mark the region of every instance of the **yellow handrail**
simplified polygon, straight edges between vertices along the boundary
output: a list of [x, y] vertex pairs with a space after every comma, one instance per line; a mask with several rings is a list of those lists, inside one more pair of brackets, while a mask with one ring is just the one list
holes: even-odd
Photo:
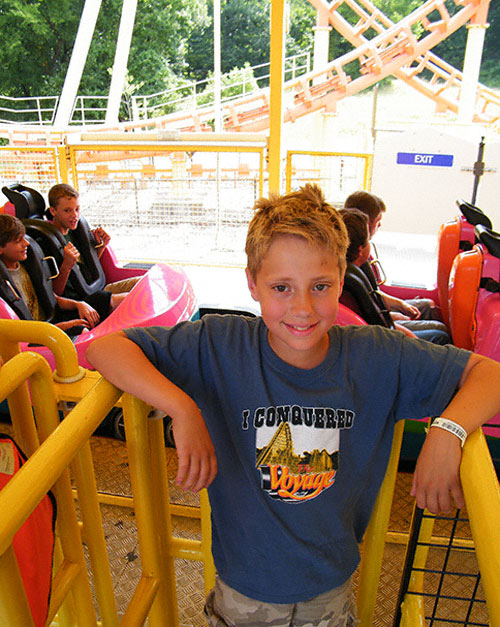
[[466, 502], [483, 587], [488, 609], [491, 627], [500, 627], [500, 487], [484, 435], [482, 430], [478, 430], [469, 436], [464, 447], [460, 474]]
[[[464, 446], [460, 472], [461, 479], [474, 546], [491, 627], [500, 627], [500, 487], [483, 431], [478, 429], [468, 437]], [[412, 573], [409, 588], [401, 607], [401, 626], [422, 625], [424, 620], [423, 597], [425, 590], [424, 571], [430, 544], [434, 519], [428, 512], [423, 520], [419, 535], [419, 542], [412, 565], [416, 570]]]

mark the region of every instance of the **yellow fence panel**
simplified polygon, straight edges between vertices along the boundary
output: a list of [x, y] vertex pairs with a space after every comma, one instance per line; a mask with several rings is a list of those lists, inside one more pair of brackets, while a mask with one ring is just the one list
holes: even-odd
[[362, 189], [369, 190], [371, 183], [372, 155], [364, 153], [346, 153], [319, 151], [299, 151], [291, 150], [287, 152], [286, 165], [286, 187], [287, 193], [307, 183], [313, 183], [319, 185], [323, 191], [327, 200], [338, 208], [342, 207], [347, 196], [353, 192]]
[[17, 183], [21, 183], [43, 193], [47, 193], [51, 186], [60, 181], [58, 148], [54, 147], [22, 147], [0, 146], [0, 155], [1, 187]]
[[82, 144], [70, 146], [71, 180], [80, 193], [82, 210], [91, 225], [101, 224], [113, 237], [113, 246], [120, 259], [159, 260], [180, 263], [207, 263], [229, 265], [244, 265], [244, 242], [254, 203], [264, 192], [265, 140], [250, 143], [236, 142], [120, 143], [112, 145]]
[[[210, 512], [206, 493], [201, 495], [198, 513], [205, 538], [201, 541], [174, 537], [172, 533], [170, 504], [161, 421], [147, 420], [151, 407], [125, 394], [123, 402], [132, 492], [132, 499], [125, 505], [133, 507], [139, 542], [142, 575], [120, 622], [104, 530], [89, 438], [121, 396], [120, 391], [94, 373], [84, 371], [78, 366], [74, 349], [63, 332], [46, 323], [0, 320], [0, 352], [5, 362], [0, 369], [0, 401], [7, 397], [16, 439], [28, 455], [28, 460], [0, 493], [0, 624], [29, 626], [32, 621], [11, 545], [14, 534], [49, 489], [54, 493], [57, 503], [56, 546], [49, 619], [58, 625], [121, 625], [143, 625], [147, 618], [152, 627], [177, 626], [178, 618], [174, 558], [197, 560], [205, 565], [205, 589], [213, 587], [215, 574], [210, 549]], [[41, 355], [27, 351], [21, 354], [17, 342], [35, 339], [40, 343], [59, 347], [57, 369], [53, 374]], [[59, 415], [60, 398], [76, 398], [84, 392], [84, 396], [61, 422]], [[73, 485], [77, 488], [78, 512], [75, 505]], [[85, 542], [88, 566], [81, 541]], [[26, 383], [29, 378], [29, 393]]]

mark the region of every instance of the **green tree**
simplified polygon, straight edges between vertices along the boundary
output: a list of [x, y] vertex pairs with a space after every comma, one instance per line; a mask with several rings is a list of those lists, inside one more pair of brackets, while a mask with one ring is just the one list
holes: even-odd
[[70, 58], [83, 5], [83, 0], [3, 0], [0, 6], [0, 31], [2, 35], [2, 44], [0, 48], [0, 65], [3, 69], [0, 91], [4, 96], [23, 97], [39, 95], [53, 95], [59, 93]]
[[[270, 49], [270, 0], [221, 0], [221, 62], [222, 72], [226, 73], [236, 68], [244, 68], [246, 63], [252, 66], [269, 63]], [[196, 80], [204, 79], [213, 69], [213, 1], [209, 0], [209, 20], [200, 28], [193, 30], [188, 41], [187, 61], [189, 66], [187, 76]], [[286, 41], [286, 56], [312, 51], [313, 35], [312, 29], [315, 22], [315, 10], [307, 0], [289, 0], [290, 16]], [[268, 68], [255, 72], [256, 77], [268, 72]]]
[[[9, 71], [3, 73], [0, 89], [2, 95], [25, 97], [60, 94], [69, 63], [85, 0], [3, 0], [0, 4], [0, 31], [4, 40], [0, 50], [0, 65]], [[207, 20], [205, 0], [139, 0], [128, 65], [128, 78], [131, 89], [142, 84], [145, 92], [166, 89], [186, 68], [186, 42], [191, 31]], [[86, 95], [107, 94], [110, 82], [110, 70], [113, 65], [123, 0], [106, 0], [102, 3], [79, 92]]]
[[[500, 87], [500, 57], [498, 53], [498, 44], [500, 37], [500, 2], [491, 2], [488, 15], [488, 20], [489, 26], [486, 31], [480, 76], [480, 81], [492, 87]], [[468, 30], [465, 28], [461, 28], [434, 48], [434, 52], [446, 61], [461, 71], [463, 67], [464, 58], [466, 47]]]

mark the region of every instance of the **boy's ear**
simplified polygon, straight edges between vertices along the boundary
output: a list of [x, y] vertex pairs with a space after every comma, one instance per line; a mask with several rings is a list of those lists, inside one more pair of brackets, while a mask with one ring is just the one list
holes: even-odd
[[346, 267], [344, 267], [341, 271], [340, 276], [339, 293], [342, 293], [343, 288], [344, 284], [345, 275], [346, 271]]
[[251, 275], [248, 268], [245, 269], [246, 274], [248, 287], [251, 295], [254, 300], [258, 301], [258, 299], [256, 296], [256, 286], [255, 281]]
[[55, 211], [56, 211], [54, 207], [50, 206], [48, 207], [49, 211], [53, 218], [54, 216], [55, 218]]

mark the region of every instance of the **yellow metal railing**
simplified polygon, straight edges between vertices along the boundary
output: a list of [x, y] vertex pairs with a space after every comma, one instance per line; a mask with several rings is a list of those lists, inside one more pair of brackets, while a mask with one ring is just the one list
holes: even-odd
[[[464, 447], [460, 473], [464, 492], [473, 545], [479, 570], [491, 627], [500, 627], [500, 487], [484, 435], [482, 430], [477, 430], [469, 436]], [[401, 607], [401, 627], [408, 627], [425, 624], [424, 597], [426, 593], [425, 577], [426, 565], [431, 547], [436, 544], [436, 538], [432, 535], [435, 519], [426, 513], [422, 520], [407, 593], [404, 598]], [[467, 546], [459, 539], [450, 538], [451, 548], [459, 550], [462, 545]], [[440, 537], [442, 543], [446, 538]]]
[[[15, 533], [50, 488], [57, 500], [55, 567], [49, 612], [49, 623], [54, 620], [57, 625], [98, 625], [98, 617], [103, 624], [113, 626], [119, 623], [89, 441], [91, 435], [120, 397], [120, 391], [94, 373], [83, 371], [83, 377], [76, 382], [60, 383], [81, 373], [72, 344], [67, 344], [64, 333], [48, 324], [22, 321], [0, 321], [0, 353], [6, 362], [0, 369], [0, 401], [7, 397], [14, 430], [29, 458], [0, 493], [0, 624], [29, 626], [33, 624], [11, 543]], [[153, 627], [178, 624], [174, 561], [178, 557], [200, 561], [205, 564], [205, 586], [207, 590], [214, 585], [215, 576], [210, 547], [210, 513], [206, 492], [200, 495], [200, 510], [203, 539], [199, 541], [172, 537], [168, 483], [161, 421], [148, 421], [149, 407], [137, 399], [124, 394], [123, 403], [133, 500], [141, 558], [142, 575], [120, 625], [143, 625], [147, 617]], [[34, 352], [19, 353], [19, 338], [43, 344], [55, 343], [59, 355], [69, 353], [57, 366], [57, 385], [45, 359]], [[63, 385], [76, 390], [65, 395], [74, 397], [85, 390], [85, 395], [63, 420], [59, 420], [57, 390]], [[79, 519], [76, 512], [69, 472], [70, 466], [79, 502]], [[82, 546], [82, 535], [85, 539], [90, 565], [88, 571]], [[93, 606], [91, 580], [98, 607], [98, 615]]]
[[286, 160], [286, 191], [290, 192], [293, 188], [306, 182], [317, 183], [323, 190], [330, 202], [343, 205], [345, 198], [351, 193], [359, 189], [370, 189], [371, 181], [373, 155], [365, 153], [347, 153], [305, 150], [288, 150]]

